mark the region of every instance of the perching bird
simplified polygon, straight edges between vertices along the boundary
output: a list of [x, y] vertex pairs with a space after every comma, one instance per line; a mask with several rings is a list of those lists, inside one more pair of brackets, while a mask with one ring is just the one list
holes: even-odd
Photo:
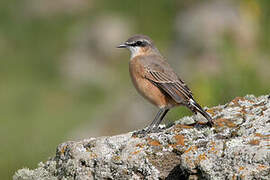
[[143, 35], [135, 35], [130, 38], [123, 44], [119, 45], [118, 48], [125, 48], [129, 49], [131, 53], [131, 57], [129, 63], [129, 69], [131, 78], [136, 88], [141, 95], [147, 99], [153, 104], [160, 108], [153, 121], [151, 123], [146, 130], [140, 131], [145, 133], [157, 131], [159, 125], [162, 121], [167, 112], [173, 107], [182, 105], [187, 107], [194, 113], [198, 112], [204, 116], [208, 121], [207, 125], [212, 126], [212, 119], [208, 113], [202, 109], [202, 108], [194, 99], [191, 91], [186, 84], [182, 81], [160, 53], [158, 49], [154, 45], [153, 41], [147, 36]]

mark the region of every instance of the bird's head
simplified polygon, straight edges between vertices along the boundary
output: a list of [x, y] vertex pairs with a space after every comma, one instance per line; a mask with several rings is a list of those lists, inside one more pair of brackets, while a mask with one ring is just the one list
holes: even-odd
[[150, 54], [154, 52], [158, 52], [158, 51], [155, 47], [152, 40], [147, 36], [143, 35], [135, 35], [131, 37], [124, 43], [119, 45], [117, 48], [126, 48], [130, 50], [131, 54], [131, 58], [132, 58], [139, 55], [145, 55]]

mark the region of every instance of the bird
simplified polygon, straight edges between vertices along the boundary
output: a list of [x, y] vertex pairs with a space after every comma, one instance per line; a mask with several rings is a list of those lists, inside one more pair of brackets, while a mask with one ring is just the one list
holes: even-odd
[[148, 133], [157, 132], [160, 124], [167, 113], [171, 109], [178, 106], [185, 106], [191, 110], [195, 114], [198, 112], [204, 116], [207, 120], [206, 125], [211, 127], [213, 123], [211, 116], [196, 102], [190, 89], [181, 78], [180, 78], [155, 46], [154, 43], [147, 35], [138, 34], [131, 37], [123, 43], [116, 47], [119, 48], [124, 48], [128, 49], [131, 53], [129, 64], [129, 70], [132, 81], [135, 87], [139, 93], [153, 104], [159, 108], [159, 110], [154, 119], [146, 128], [138, 132], [138, 134], [143, 133]]

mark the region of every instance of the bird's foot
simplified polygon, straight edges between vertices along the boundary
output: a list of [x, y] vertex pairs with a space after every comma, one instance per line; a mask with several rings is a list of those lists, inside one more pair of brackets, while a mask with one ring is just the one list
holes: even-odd
[[213, 121], [203, 122], [199, 122], [199, 121], [193, 124], [196, 128], [206, 127], [204, 126], [210, 127], [210, 128], [214, 126], [214, 125]]
[[205, 125], [211, 127], [215, 126], [214, 125], [214, 124], [213, 120], [208, 121]]
[[143, 137], [149, 133], [147, 130], [143, 129], [136, 131], [132, 133], [132, 137]]
[[156, 127], [155, 126], [153, 127], [147, 127], [143, 129], [133, 132], [132, 136], [136, 136], [143, 137], [150, 133], [154, 133], [161, 132], [163, 128], [158, 127], [160, 126]]

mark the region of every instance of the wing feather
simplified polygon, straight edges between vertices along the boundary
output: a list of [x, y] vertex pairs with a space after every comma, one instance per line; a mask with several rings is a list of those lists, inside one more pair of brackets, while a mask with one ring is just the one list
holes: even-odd
[[170, 66], [164, 59], [161, 55], [152, 55], [145, 57], [141, 57], [142, 62], [143, 60], [144, 68], [144, 77], [154, 84], [154, 85], [158, 87], [167, 93], [174, 100], [179, 103], [184, 104], [194, 112], [198, 112], [202, 114], [211, 124], [211, 116], [206, 112], [203, 109], [194, 99], [191, 91], [188, 87], [184, 82], [184, 81], [179, 78]]
[[184, 101], [182, 100], [187, 100], [191, 98], [193, 99], [192, 94], [190, 90], [183, 81], [178, 78], [179, 77], [175, 78], [165, 73], [167, 72], [156, 71], [152, 69], [148, 69], [146, 74], [146, 78], [151, 81], [153, 82], [159, 87], [169, 94], [175, 101], [180, 103]]

